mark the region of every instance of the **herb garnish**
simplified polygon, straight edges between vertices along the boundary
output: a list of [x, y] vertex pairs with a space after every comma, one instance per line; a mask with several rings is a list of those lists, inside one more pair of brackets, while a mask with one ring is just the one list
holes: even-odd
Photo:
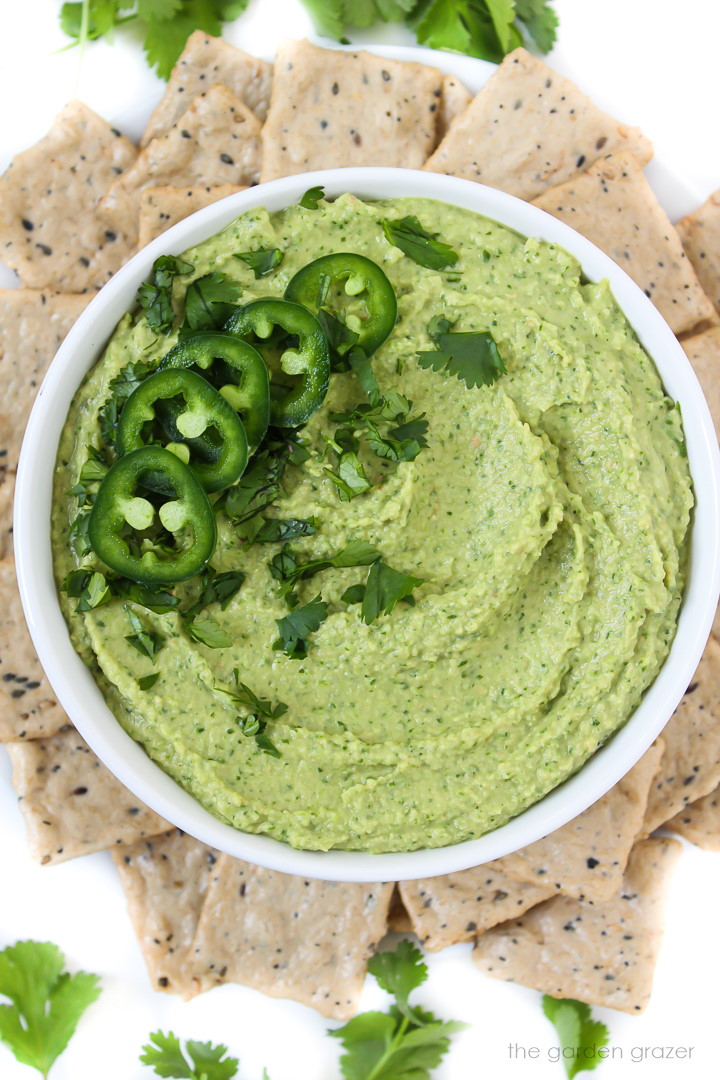
[[156, 683], [160, 676], [160, 672], [156, 671], [146, 676], [137, 679], [138, 686], [141, 691], [145, 691], [151, 688]]
[[61, 588], [69, 597], [77, 599], [76, 612], [86, 612], [108, 603], [112, 596], [112, 592], [104, 575], [100, 572], [85, 568], [70, 572], [65, 579]]
[[437, 351], [424, 351], [417, 354], [419, 365], [424, 368], [436, 370], [464, 381], [468, 388], [491, 385], [507, 371], [494, 339], [489, 332], [449, 332], [452, 324], [445, 318], [441, 316], [431, 320], [427, 330], [437, 346]]
[[355, 345], [359, 338], [359, 334], [349, 328], [346, 323], [334, 315], [324, 307], [319, 307], [317, 314], [317, 318], [321, 325], [330, 346], [332, 366], [333, 371], [347, 370], [347, 362], [343, 359], [346, 355]]
[[48, 942], [21, 941], [4, 949], [0, 954], [0, 995], [11, 1002], [0, 1006], [0, 1038], [9, 1048], [18, 1062], [34, 1068], [46, 1079], [53, 1064], [66, 1048], [84, 1012], [101, 994], [98, 976], [81, 972], [73, 975], [64, 971], [65, 957], [57, 946]]
[[226, 1046], [220, 1044], [215, 1046], [209, 1042], [186, 1041], [183, 1049], [178, 1038], [171, 1031], [166, 1035], [160, 1030], [149, 1035], [150, 1042], [142, 1047], [141, 1063], [152, 1067], [157, 1076], [179, 1080], [231, 1080], [236, 1076], [239, 1065], [238, 1059], [227, 1056], [228, 1050]]
[[307, 655], [309, 647], [308, 635], [317, 630], [328, 614], [328, 604], [322, 600], [319, 593], [313, 600], [302, 606], [296, 607], [286, 616], [276, 621], [280, 636], [273, 644], [273, 649], [282, 651], [291, 659], [304, 659]]
[[319, 201], [325, 198], [325, 192], [323, 186], [313, 186], [307, 190], [299, 201], [299, 205], [304, 208], [310, 210], [318, 210]]
[[426, 436], [428, 424], [424, 413], [411, 417], [412, 402], [399, 393], [395, 388], [388, 388], [380, 396], [374, 395], [370, 404], [359, 404], [348, 412], [331, 414], [331, 419], [342, 426], [335, 432], [335, 441], [349, 451], [358, 451], [357, 436], [361, 436], [370, 450], [379, 457], [394, 461], [413, 461], [427, 444]]
[[316, 531], [314, 519], [279, 519], [270, 518], [261, 520], [258, 529], [251, 538], [253, 543], [280, 543], [306, 536], [314, 535]]
[[237, 722], [243, 734], [247, 736], [254, 736], [256, 743], [260, 749], [274, 757], [281, 757], [280, 753], [266, 734], [267, 721], [278, 719], [287, 712], [288, 706], [283, 702], [278, 702], [273, 706], [269, 700], [259, 698], [247, 685], [240, 681], [238, 669], [234, 669], [233, 673], [235, 684], [235, 690], [230, 690], [219, 687], [214, 687], [217, 691], [228, 696], [236, 703], [249, 710], [248, 715], [244, 717], [238, 717]]
[[253, 271], [255, 279], [259, 279], [271, 273], [282, 261], [284, 257], [284, 252], [276, 248], [274, 249], [261, 249], [252, 252], [236, 253], [234, 257], [246, 263]]
[[598, 1048], [607, 1046], [609, 1039], [608, 1029], [603, 1023], [591, 1019], [591, 1010], [587, 1004], [573, 999], [559, 999], [543, 994], [542, 1005], [545, 1016], [554, 1024], [563, 1050], [562, 1058], [568, 1080], [572, 1080], [580, 1071], [592, 1071], [603, 1059], [597, 1052]]
[[154, 369], [154, 366], [143, 361], [135, 361], [127, 364], [109, 384], [109, 395], [99, 410], [98, 419], [102, 438], [106, 445], [112, 449], [117, 451], [116, 437], [118, 421], [123, 407], [131, 394]]
[[306, 580], [327, 569], [370, 565], [380, 558], [380, 552], [371, 544], [362, 540], [353, 540], [344, 548], [332, 555], [299, 563], [289, 544], [285, 544], [280, 552], [275, 555], [268, 565], [272, 575], [280, 584], [280, 594], [287, 599], [292, 608], [296, 605], [292, 603], [295, 586], [302, 580]]
[[209, 567], [198, 576], [201, 586], [199, 595], [195, 602], [183, 612], [183, 618], [192, 620], [202, 611], [211, 604], [218, 602], [222, 611], [226, 609], [245, 581], [247, 575], [242, 571], [238, 570], [219, 573]]
[[415, 577], [396, 570], [380, 559], [371, 566], [362, 601], [361, 617], [366, 624], [370, 624], [381, 614], [390, 614], [399, 600], [410, 598], [413, 590], [424, 583], [424, 579]]
[[336, 486], [339, 498], [342, 502], [347, 502], [369, 490], [371, 486], [361, 462], [354, 451], [343, 451], [340, 446], [336, 444], [339, 455], [338, 463], [335, 470], [327, 466], [324, 471], [329, 480]]
[[232, 639], [220, 626], [216, 620], [209, 615], [202, 619], [193, 618], [184, 620], [185, 631], [192, 640], [199, 642], [210, 648], [226, 648], [232, 645]]
[[158, 258], [153, 265], [151, 283], [144, 283], [139, 287], [136, 299], [141, 308], [145, 310], [148, 323], [151, 329], [166, 334], [171, 331], [174, 318], [172, 303], [172, 284], [175, 276], [193, 272], [194, 266], [174, 256], [165, 255]]
[[456, 263], [459, 257], [452, 247], [438, 240], [423, 228], [416, 216], [411, 215], [398, 219], [383, 219], [381, 223], [385, 236], [389, 243], [398, 248], [420, 266], [435, 270], [439, 270]]
[[218, 330], [225, 324], [234, 310], [242, 291], [238, 283], [221, 272], [216, 271], [195, 280], [189, 285], [184, 298], [185, 310], [185, 321], [179, 335], [181, 340], [195, 333], [208, 330]]
[[125, 640], [142, 655], [147, 656], [150, 660], [154, 660], [156, 655], [164, 646], [166, 640], [165, 636], [159, 633], [147, 631], [139, 618], [126, 603], [125, 608], [132, 628], [136, 633], [125, 636]]

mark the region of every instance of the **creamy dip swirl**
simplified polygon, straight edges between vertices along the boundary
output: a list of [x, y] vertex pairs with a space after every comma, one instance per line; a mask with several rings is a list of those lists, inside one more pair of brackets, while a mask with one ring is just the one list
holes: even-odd
[[[242, 569], [248, 576], [228, 609], [211, 611], [233, 646], [214, 650], [189, 639], [177, 614], [156, 615], [138, 607], [146, 626], [168, 638], [154, 665], [128, 644], [129, 623], [122, 598], [83, 614], [61, 593], [74, 644], [92, 670], [119, 722], [157, 763], [216, 816], [242, 830], [269, 835], [299, 848], [388, 852], [440, 846], [475, 838], [512, 818], [577, 770], [631, 715], [670, 650], [682, 597], [692, 493], [680, 416], [605, 282], [585, 283], [577, 261], [559, 246], [521, 236], [474, 213], [430, 200], [403, 199], [367, 204], [347, 194], [317, 210], [247, 211], [219, 234], [183, 255], [195, 270], [174, 283], [177, 298], [194, 278], [219, 270], [241, 283], [242, 301], [282, 293], [294, 272], [322, 254], [344, 250], [362, 253], [382, 266], [398, 295], [398, 325], [371, 361], [381, 387], [396, 386], [429, 419], [428, 446], [412, 463], [364, 459], [375, 486], [364, 495], [343, 503], [323, 470], [330, 415], [363, 399], [354, 373], [335, 374], [325, 403], [302, 432], [313, 456], [284, 474], [284, 493], [270, 515], [316, 519], [317, 533], [292, 544], [304, 559], [325, 556], [358, 537], [376, 545], [389, 565], [423, 579], [414, 607], [404, 604], [367, 626], [340, 595], [367, 575], [367, 568], [332, 570], [300, 584], [301, 603], [320, 593], [331, 607], [304, 660], [291, 659], [272, 647], [287, 607], [267, 566], [278, 545], [243, 546], [232, 524], [220, 514], [216, 570]], [[100, 446], [98, 413], [113, 378], [131, 360], [159, 361], [177, 338], [154, 334], [143, 313], [125, 316], [73, 402], [60, 444], [55, 485], [53, 545], [58, 584], [78, 565], [67, 540], [78, 502], [70, 495], [91, 445]], [[458, 331], [491, 331], [508, 371], [494, 385], [471, 389], [457, 379], [419, 367], [415, 353], [433, 348], [427, 325], [434, 314], [446, 316]], [[385, 239], [380, 220], [412, 214], [460, 254], [456, 265], [439, 272], [420, 267]], [[232, 685], [234, 668], [258, 696], [287, 703], [287, 713], [268, 727], [280, 757], [265, 754], [237, 728], [237, 706], [215, 688]], [[283, 265], [261, 281], [232, 253], [275, 247], [285, 252]], [[152, 689], [140, 691], [137, 680], [152, 670], [161, 672]]]

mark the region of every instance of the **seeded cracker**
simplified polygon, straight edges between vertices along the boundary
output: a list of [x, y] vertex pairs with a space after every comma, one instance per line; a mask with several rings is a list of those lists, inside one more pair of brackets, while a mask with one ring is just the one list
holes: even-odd
[[450, 131], [425, 166], [428, 170], [467, 178], [530, 200], [552, 185], [560, 184], [579, 174], [601, 155], [625, 149], [632, 150], [644, 165], [652, 156], [652, 144], [635, 128], [629, 128], [601, 111], [571, 82], [557, 74], [521, 47], [510, 53]]
[[326, 1017], [343, 1020], [356, 1014], [369, 957], [385, 933], [393, 884], [353, 884], [321, 881], [280, 874], [222, 855], [218, 860], [203, 910], [194, 947], [193, 967], [203, 990], [223, 982], [239, 982], [274, 997], [286, 997], [313, 1007]]
[[362, 52], [343, 52], [323, 49], [304, 41], [287, 41], [277, 51], [271, 103], [263, 133], [262, 181], [320, 168], [379, 165], [420, 168], [436, 145], [438, 108], [442, 87], [442, 74], [436, 69], [419, 63], [394, 61]]
[[24, 285], [34, 288], [73, 292], [99, 289], [131, 255], [131, 241], [96, 212], [95, 204], [115, 179], [135, 161], [137, 152], [131, 143], [83, 104], [76, 101], [67, 105], [57, 117], [49, 133], [34, 146], [18, 155], [0, 179], [0, 258], [18, 273]]
[[472, 96], [460, 81], [451, 75], [444, 75], [442, 82], [442, 89], [438, 119], [438, 126], [437, 137], [439, 142], [444, 138], [453, 120], [467, 109], [472, 100]]
[[662, 733], [666, 746], [660, 769], [651, 788], [642, 834], [647, 835], [666, 822], [690, 803], [713, 791], [720, 781], [720, 646], [711, 635], [697, 670], [684, 697]]
[[229, 184], [218, 186], [205, 186], [197, 188], [183, 188], [167, 186], [146, 189], [140, 194], [139, 235], [138, 247], [142, 248], [158, 236], [196, 211], [239, 191], [244, 188]]
[[142, 151], [133, 167], [115, 181], [100, 204], [101, 211], [109, 220], [137, 240], [140, 194], [144, 189], [166, 185], [194, 187], [229, 184], [240, 186], [257, 183], [260, 165], [260, 123], [252, 112], [224, 86], [216, 85], [195, 99], [177, 123], [164, 135], [154, 140]]
[[557, 895], [519, 917], [479, 936], [473, 955], [477, 967], [487, 974], [533, 988], [555, 997], [576, 999], [592, 1005], [609, 1007], [634, 1014], [643, 1011], [649, 1001], [655, 964], [662, 937], [664, 898], [667, 881], [681, 849], [681, 843], [667, 838], [651, 838], [634, 845], [620, 891], [601, 905]]
[[46, 740], [7, 743], [13, 767], [13, 783], [24, 818], [31, 856], [42, 865], [57, 863], [122, 844], [128, 844], [167, 830], [172, 826], [139, 801], [105, 768], [76, 731], [68, 726]]
[[92, 294], [76, 295], [56, 294], [26, 289], [0, 290], [0, 384], [2, 391], [0, 398], [0, 470], [17, 468], [21, 444], [33, 402], [49, 364], [70, 329], [92, 298]]
[[0, 742], [38, 738], [52, 735], [69, 722], [67, 716], [59, 705], [41, 667], [26, 626], [16, 582], [14, 559], [9, 557], [0, 561]]
[[15, 490], [15, 475], [11, 472], [0, 470], [0, 562], [12, 556], [13, 550], [13, 505]]
[[640, 165], [631, 153], [626, 152], [603, 158], [577, 179], [547, 191], [534, 204], [570, 225], [597, 245], [625, 270], [644, 291], [677, 334], [693, 330], [700, 325], [717, 322], [717, 316], [682, 248], [679, 237], [644, 176]]
[[508, 877], [503, 870], [501, 861], [495, 861], [465, 871], [433, 878], [399, 883], [401, 897], [410, 917], [412, 927], [427, 951], [437, 951], [459, 942], [472, 940], [479, 934], [514, 916], [518, 915], [554, 894], [556, 890], [553, 883], [519, 883]]
[[513, 880], [550, 884], [554, 890], [571, 897], [599, 902], [609, 899], [619, 888], [632, 846], [642, 827], [652, 781], [659, 769], [664, 747], [662, 740], [658, 740], [629, 772], [604, 796], [589, 808], [564, 826], [533, 844], [499, 860], [499, 865]]
[[685, 251], [693, 266], [703, 288], [715, 306], [716, 311], [720, 314], [720, 189], [712, 194], [704, 204], [692, 214], [682, 219], [676, 226]]
[[198, 925], [209, 880], [220, 853], [177, 829], [130, 845], [113, 848], [112, 854], [128, 904], [130, 917], [145, 961], [152, 987], [188, 998], [198, 991], [186, 962]]
[[665, 823], [665, 827], [681, 835], [688, 840], [704, 849], [716, 852], [720, 851], [720, 785], [714, 791], [686, 807], [675, 816]]
[[167, 133], [196, 96], [216, 84], [222, 84], [256, 115], [261, 122], [265, 119], [269, 103], [272, 78], [272, 65], [233, 47], [221, 39], [198, 30], [191, 34], [172, 72], [164, 94], [151, 116], [140, 143], [143, 148], [156, 138]]

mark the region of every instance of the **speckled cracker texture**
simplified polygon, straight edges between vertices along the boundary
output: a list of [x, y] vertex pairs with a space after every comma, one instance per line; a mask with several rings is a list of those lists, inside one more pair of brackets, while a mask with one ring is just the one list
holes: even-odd
[[603, 902], [619, 889], [632, 846], [642, 828], [651, 784], [660, 767], [664, 746], [662, 739], [653, 744], [633, 768], [602, 798], [566, 825], [533, 844], [499, 860], [499, 864], [509, 876], [517, 881], [530, 881], [536, 884], [548, 883], [559, 892], [574, 898]]
[[166, 186], [145, 189], [141, 192], [139, 210], [139, 235], [138, 246], [141, 248], [176, 224], [197, 211], [243, 189], [231, 184], [216, 186], [205, 186], [197, 188], [190, 188]]
[[216, 85], [194, 99], [187, 110], [166, 134], [152, 141], [140, 154], [134, 166], [116, 180], [98, 206], [108, 220], [137, 240], [140, 194], [145, 188], [165, 186], [209, 187], [227, 184], [241, 186], [257, 183], [260, 167], [260, 123], [255, 115], [225, 87]]
[[472, 940], [492, 927], [531, 908], [555, 893], [554, 883], [518, 883], [505, 873], [499, 860], [465, 871], [433, 878], [399, 883], [400, 895], [409, 914], [413, 930], [428, 951], [437, 951], [459, 942]]
[[0, 562], [12, 556], [13, 550], [13, 505], [15, 490], [15, 473], [0, 469]]
[[715, 306], [716, 311], [720, 314], [720, 189], [712, 194], [700, 208], [680, 221], [676, 227], [685, 251], [692, 264], [704, 290]]
[[351, 884], [308, 879], [276, 873], [223, 855], [218, 860], [205, 902], [195, 942], [193, 968], [204, 990], [223, 982], [234, 982], [253, 987], [273, 997], [289, 998], [317, 1009], [323, 1016], [345, 1020], [356, 1012], [369, 958], [375, 946], [385, 934], [393, 884]]
[[558, 75], [524, 49], [519, 48], [506, 56], [499, 68], [457, 121], [424, 167], [428, 170], [458, 176], [491, 186], [530, 201], [550, 186], [560, 184], [578, 175], [601, 155], [628, 148], [644, 163], [652, 157], [652, 146], [638, 129], [628, 127], [599, 110], [572, 82]]
[[147, 146], [152, 140], [166, 133], [180, 117], [194, 97], [216, 84], [222, 84], [238, 98], [263, 122], [267, 114], [272, 80], [272, 65], [235, 48], [220, 38], [211, 36], [199, 30], [191, 34], [171, 74], [164, 94], [151, 116], [140, 143], [141, 147]]
[[651, 787], [642, 833], [648, 835], [682, 810], [690, 803], [712, 792], [720, 781], [720, 644], [711, 636], [697, 670], [680, 704], [663, 731], [662, 736], [666, 746], [660, 769]]
[[596, 163], [579, 178], [547, 191], [535, 201], [535, 205], [570, 225], [594, 243], [627, 272], [653, 302], [677, 335], [718, 321], [713, 306], [703, 291], [691, 264], [684, 252], [678, 235], [643, 174], [640, 164], [630, 152], [607, 156]]
[[439, 142], [445, 137], [452, 121], [466, 110], [472, 101], [472, 95], [456, 77], [451, 75], [444, 75], [442, 81], [442, 91], [440, 105], [438, 112], [438, 121], [437, 138]]
[[634, 1014], [644, 1011], [650, 998], [652, 979], [662, 936], [664, 901], [669, 876], [681, 850], [681, 844], [673, 839], [655, 838], [638, 842], [633, 848], [620, 891], [601, 905], [557, 895], [521, 916], [479, 936], [472, 958], [480, 970], [489, 975], [530, 987], [559, 998], [569, 998]]
[[436, 145], [438, 108], [442, 92], [442, 74], [436, 69], [419, 63], [394, 61], [362, 52], [345, 52], [323, 49], [304, 41], [286, 41], [277, 51], [270, 109], [263, 131], [262, 181], [320, 168], [379, 165], [420, 168]]
[[0, 560], [0, 742], [38, 738], [52, 735], [69, 722], [67, 716], [59, 705], [41, 667], [26, 625], [17, 586], [14, 561], [11, 556]]
[[681, 835], [686, 839], [704, 849], [716, 852], [720, 851], [720, 785], [706, 796], [688, 805], [674, 817], [665, 823], [665, 827]]
[[2, 391], [0, 398], [0, 470], [17, 468], [21, 444], [33, 402], [46, 371], [57, 350], [72, 326], [94, 295], [90, 293], [82, 295], [58, 294], [26, 289], [0, 290], [0, 384]]
[[7, 743], [13, 767], [13, 783], [24, 818], [31, 856], [42, 865], [57, 863], [119, 845], [133, 843], [145, 837], [168, 831], [171, 826], [137, 799], [106, 769], [77, 732], [71, 728], [63, 728], [49, 739]]
[[220, 852], [176, 829], [170, 832], [111, 849], [112, 854], [127, 901], [130, 918], [146, 964], [152, 988], [188, 998], [198, 991], [187, 962], [196, 932], [209, 881]]
[[17, 156], [0, 179], [0, 258], [18, 273], [24, 285], [37, 289], [76, 292], [99, 289], [130, 256], [133, 245], [128, 236], [108, 226], [107, 221], [95, 211], [95, 205], [114, 180], [134, 163], [138, 152], [130, 142], [82, 103], [75, 101], [67, 105], [57, 117], [49, 133], [35, 145]]

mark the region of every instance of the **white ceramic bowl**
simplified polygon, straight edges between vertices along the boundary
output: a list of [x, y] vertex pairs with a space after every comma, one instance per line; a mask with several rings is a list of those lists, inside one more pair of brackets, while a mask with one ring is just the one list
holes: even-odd
[[[61, 705], [98, 756], [135, 795], [174, 824], [203, 841], [230, 854], [278, 871], [335, 880], [362, 881], [411, 879], [458, 871], [505, 855], [563, 825], [601, 797], [639, 759], [669, 719], [694, 673], [711, 627], [720, 588], [720, 457], [710, 414], [695, 375], [676, 338], [646, 296], [616, 264], [572, 229], [536, 208], [502, 192], [464, 180], [423, 172], [378, 167], [320, 171], [278, 180], [239, 193], [202, 210], [177, 225], [139, 252], [98, 294], [70, 332], [51, 365], [33, 408], [21, 452], [15, 504], [15, 553], [23, 605], [36, 650]], [[136, 292], [160, 254], [178, 254], [216, 233], [243, 211], [259, 206], [276, 211], [297, 201], [310, 186], [322, 185], [330, 198], [347, 191], [369, 199], [405, 196], [435, 198], [488, 216], [526, 236], [539, 237], [563, 246], [579, 260], [589, 280], [608, 278], [616, 298], [660, 372], [668, 393], [681, 404], [696, 500], [692, 530], [690, 573], [675, 640], [664, 666], [628, 723], [569, 780], [504, 826], [480, 838], [444, 848], [382, 855], [335, 851], [325, 853], [296, 850], [269, 837], [247, 834], [221, 823], [165, 774], [119, 726], [86, 666], [74, 650], [58, 602], [52, 571], [50, 524], [52, 480], [58, 441], [73, 396], [87, 370], [95, 363], [120, 317], [134, 305]]]

